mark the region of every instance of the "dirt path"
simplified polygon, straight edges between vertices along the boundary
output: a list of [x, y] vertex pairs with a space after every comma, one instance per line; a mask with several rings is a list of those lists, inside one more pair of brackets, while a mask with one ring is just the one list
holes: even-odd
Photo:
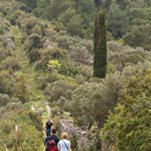
[[[39, 85], [35, 79], [36, 79], [37, 74], [34, 68], [35, 67], [31, 65], [28, 56], [28, 54], [24, 47], [22, 43], [22, 39], [23, 35], [18, 26], [12, 26], [11, 28], [11, 32], [13, 36], [14, 34], [14, 40], [15, 48], [14, 55], [16, 58], [20, 63], [22, 67], [22, 72], [26, 79], [28, 84], [28, 91], [30, 92], [29, 97], [29, 101], [28, 103], [32, 111], [35, 112], [40, 113], [38, 112], [42, 111], [42, 116], [41, 114], [43, 124], [43, 128], [42, 132], [43, 136], [43, 141], [46, 136], [45, 131], [45, 124], [49, 117], [50, 119], [51, 115], [51, 111], [49, 106], [45, 99], [45, 95], [44, 95], [42, 90], [40, 88], [39, 90]], [[42, 141], [40, 145], [40, 150], [44, 150], [44, 146]]]

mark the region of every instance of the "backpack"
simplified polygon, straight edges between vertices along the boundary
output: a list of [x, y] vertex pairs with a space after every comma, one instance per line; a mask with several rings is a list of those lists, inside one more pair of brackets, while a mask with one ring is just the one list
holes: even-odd
[[58, 151], [56, 144], [57, 143], [53, 140], [49, 140], [47, 144], [48, 148], [48, 151]]

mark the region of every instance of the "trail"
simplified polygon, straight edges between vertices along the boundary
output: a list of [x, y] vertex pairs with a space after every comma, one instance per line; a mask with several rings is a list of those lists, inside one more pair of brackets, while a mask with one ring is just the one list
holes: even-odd
[[30, 64], [27, 51], [25, 49], [22, 43], [22, 37], [23, 37], [22, 33], [18, 27], [19, 26], [12, 26], [11, 28], [11, 32], [14, 37], [14, 41], [15, 47], [16, 48], [14, 56], [15, 56], [21, 65], [22, 66], [22, 70], [21, 70], [27, 81], [28, 85], [28, 91], [30, 92], [29, 97], [29, 101], [34, 101], [34, 102], [36, 101], [45, 102], [45, 98], [43, 93], [39, 88], [38, 84], [35, 79], [36, 79], [37, 74], [35, 70], [33, 65], [31, 64]]
[[[37, 74], [34, 68], [35, 67], [30, 64], [27, 52], [24, 47], [22, 43], [22, 39], [23, 35], [18, 26], [12, 26], [10, 31], [14, 37], [14, 44], [16, 49], [15, 50], [13, 54], [17, 60], [18, 60], [22, 67], [22, 70], [21, 70], [27, 81], [28, 85], [28, 91], [30, 92], [29, 97], [29, 102], [27, 103], [31, 108], [31, 110], [38, 113], [40, 111], [42, 111], [42, 115], [43, 129], [42, 133], [43, 135], [43, 141], [46, 136], [45, 131], [45, 124], [49, 117], [50, 119], [51, 115], [51, 110], [49, 104], [48, 106], [48, 102], [46, 102], [45, 97], [42, 90], [39, 89], [39, 86], [36, 80], [35, 81]], [[45, 149], [42, 141], [40, 147], [40, 151]]]

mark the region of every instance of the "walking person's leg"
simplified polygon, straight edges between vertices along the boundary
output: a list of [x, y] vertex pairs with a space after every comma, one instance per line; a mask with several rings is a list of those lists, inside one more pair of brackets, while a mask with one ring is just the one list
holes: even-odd
[[46, 135], [48, 138], [49, 134], [49, 131], [46, 127]]
[[51, 129], [48, 129], [48, 135], [51, 136]]

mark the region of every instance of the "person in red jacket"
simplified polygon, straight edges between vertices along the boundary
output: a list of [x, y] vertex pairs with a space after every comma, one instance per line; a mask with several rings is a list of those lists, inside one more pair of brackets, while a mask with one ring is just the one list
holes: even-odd
[[52, 131], [52, 135], [45, 138], [44, 144], [45, 146], [45, 151], [50, 151], [52, 150], [55, 151], [53, 150], [58, 151], [57, 145], [59, 141], [59, 139], [56, 135], [56, 129], [53, 128]]

